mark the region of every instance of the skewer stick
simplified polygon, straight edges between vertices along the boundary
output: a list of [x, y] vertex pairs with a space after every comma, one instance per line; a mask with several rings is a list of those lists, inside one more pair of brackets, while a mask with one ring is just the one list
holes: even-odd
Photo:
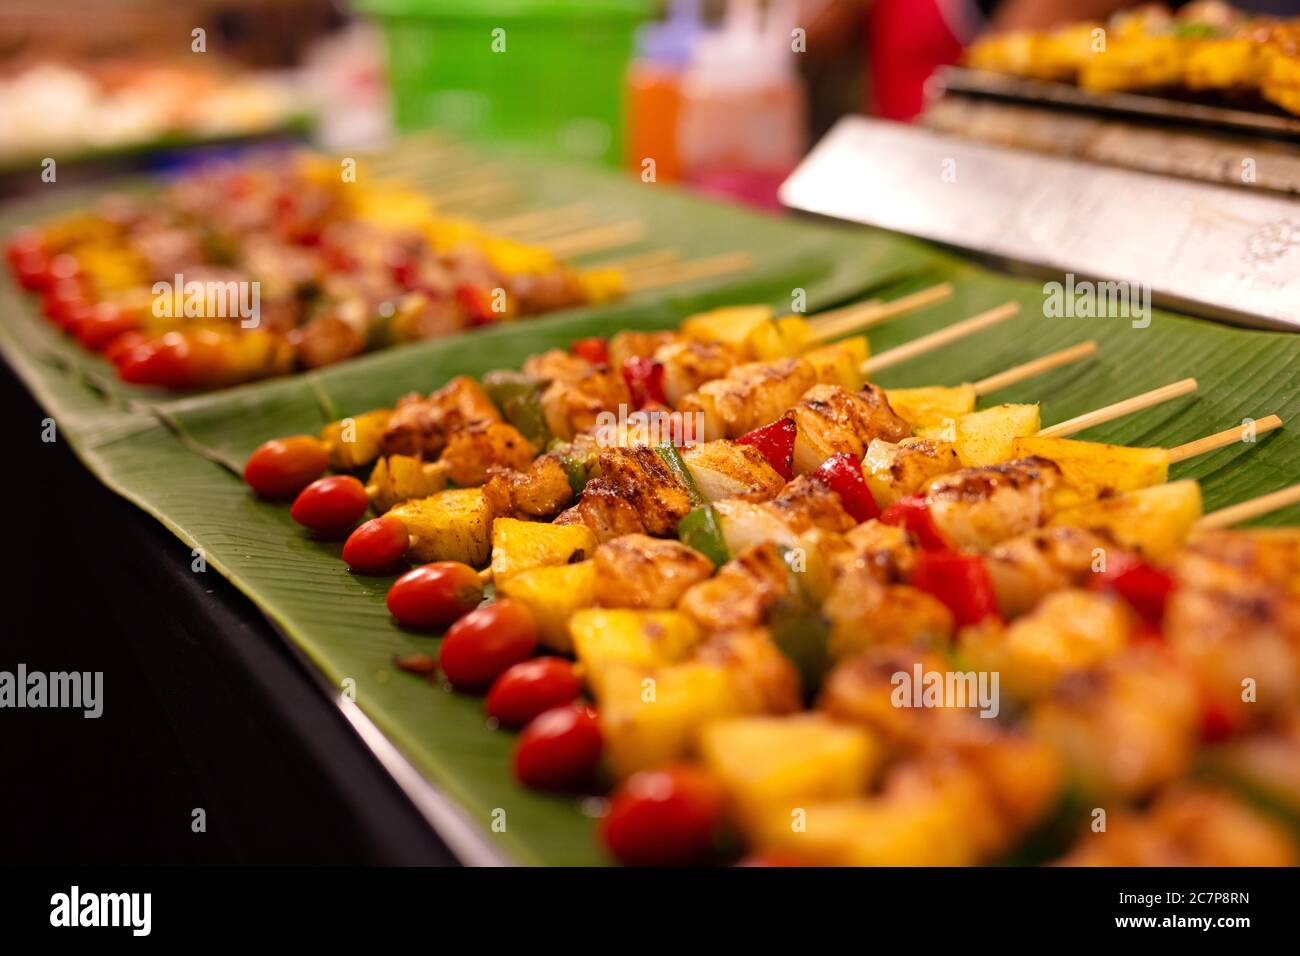
[[679, 262], [681, 254], [679, 249], [666, 248], [598, 262], [585, 267], [590, 270], [618, 269], [628, 274], [660, 267]]
[[1037, 433], [1041, 437], [1065, 437], [1095, 426], [1197, 391], [1198, 384], [1195, 378], [1187, 378], [1087, 413], [1046, 428]]
[[438, 206], [473, 204], [513, 195], [516, 189], [512, 183], [501, 180], [484, 180], [442, 191], [428, 192], [428, 197]]
[[814, 327], [813, 341], [822, 342], [853, 332], [857, 332], [906, 313], [943, 300], [951, 296], [953, 289], [951, 283], [942, 283], [887, 302], [872, 301], [839, 308], [825, 312], [809, 320]]
[[738, 251], [697, 260], [644, 269], [624, 279], [625, 292], [631, 293], [652, 288], [716, 276], [747, 269], [752, 265], [752, 255], [745, 251]]
[[1184, 444], [1168, 450], [1168, 459], [1171, 464], [1193, 457], [1211, 452], [1245, 440], [1247, 435], [1266, 433], [1281, 427], [1283, 423], [1278, 415], [1270, 415], [1247, 425], [1235, 426], [1217, 433]]
[[589, 218], [594, 209], [589, 203], [576, 203], [571, 205], [542, 209], [484, 222], [483, 226], [488, 232], [507, 233], [523, 233], [554, 222], [581, 221]]
[[1020, 306], [1015, 302], [1009, 302], [867, 359], [861, 366], [862, 373], [868, 376], [963, 338], [1011, 318], [1019, 312]]
[[590, 228], [552, 239], [542, 244], [555, 256], [565, 258], [632, 244], [642, 240], [645, 236], [646, 230], [645, 222], [638, 220], [628, 220], [623, 222]]
[[1025, 380], [1091, 356], [1097, 352], [1097, 343], [1092, 339], [1030, 361], [977, 381], [973, 385], [976, 396], [982, 396], [1006, 388]]
[[1224, 528], [1271, 512], [1290, 505], [1300, 503], [1300, 483], [1281, 490], [1212, 512], [1201, 518], [1196, 524], [1197, 530]]

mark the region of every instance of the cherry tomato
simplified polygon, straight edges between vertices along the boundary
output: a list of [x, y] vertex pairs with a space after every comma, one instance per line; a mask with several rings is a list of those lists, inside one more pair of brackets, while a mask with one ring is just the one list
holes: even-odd
[[139, 325], [138, 320], [114, 304], [106, 302], [100, 302], [91, 307], [88, 315], [72, 323], [71, 326], [77, 338], [85, 347], [97, 351], [103, 349], [116, 338], [126, 332], [136, 330]]
[[269, 441], [260, 446], [249, 458], [244, 470], [244, 479], [261, 496], [274, 499], [285, 499], [293, 497], [323, 473], [329, 464], [329, 454], [323, 443], [311, 436], [300, 435]]
[[44, 254], [44, 242], [39, 231], [32, 228], [23, 228], [12, 234], [6, 245], [6, 257], [11, 266], [16, 267], [19, 260], [25, 256], [38, 253]]
[[591, 780], [599, 764], [603, 743], [596, 713], [591, 708], [581, 705], [567, 705], [548, 710], [535, 717], [525, 728], [519, 737], [514, 756], [514, 770], [519, 781], [530, 788], [554, 790], [575, 788]]
[[508, 727], [522, 727], [544, 711], [572, 702], [578, 698], [582, 687], [571, 662], [555, 657], [538, 657], [512, 666], [499, 676], [490, 688], [486, 702], [487, 713], [502, 725]]
[[448, 630], [440, 649], [440, 666], [451, 683], [459, 689], [480, 689], [486, 687], [509, 667], [532, 656], [537, 647], [537, 630], [531, 615], [524, 606], [508, 599], [472, 611], [461, 618]]
[[141, 331], [129, 331], [119, 335], [104, 347], [103, 354], [107, 360], [116, 364], [125, 353], [142, 345], [148, 341], [148, 337]]
[[611, 798], [610, 810], [600, 827], [601, 838], [609, 850], [621, 863], [634, 866], [681, 865], [707, 860], [713, 852], [717, 835], [724, 822], [726, 807], [725, 795], [719, 783], [709, 774], [699, 768], [684, 765], [634, 773]]
[[342, 558], [354, 572], [366, 574], [378, 573], [393, 567], [401, 558], [408, 546], [409, 534], [404, 523], [397, 517], [386, 515], [366, 522], [353, 531], [344, 544]]
[[157, 339], [151, 340], [122, 355], [117, 365], [119, 377], [125, 381], [134, 384], [162, 386], [168, 388], [181, 388], [201, 384], [196, 376], [196, 365], [192, 356], [193, 349], [189, 340], [179, 333], [171, 332]]
[[60, 280], [44, 290], [42, 297], [42, 314], [61, 328], [69, 328], [70, 322], [67, 313], [68, 308], [79, 305], [89, 305], [83, 284], [76, 278]]
[[348, 475], [335, 475], [317, 479], [299, 493], [291, 508], [291, 517], [308, 529], [320, 534], [338, 533], [353, 527], [366, 511], [369, 505], [364, 485], [355, 477]]
[[445, 629], [476, 607], [483, 598], [483, 583], [474, 569], [460, 562], [445, 561], [423, 565], [404, 574], [390, 588], [387, 598], [387, 608], [399, 622], [407, 627]]
[[46, 259], [47, 264], [44, 273], [40, 278], [38, 288], [42, 290], [46, 290], [65, 280], [76, 279], [80, 274], [80, 266], [76, 258], [71, 255], [64, 253]]
[[16, 279], [23, 288], [29, 291], [38, 291], [45, 286], [50, 264], [50, 257], [43, 251], [30, 251], [19, 255], [12, 262], [12, 269]]
[[607, 364], [609, 359], [607, 339], [600, 337], [590, 337], [577, 340], [570, 346], [570, 353], [595, 364]]

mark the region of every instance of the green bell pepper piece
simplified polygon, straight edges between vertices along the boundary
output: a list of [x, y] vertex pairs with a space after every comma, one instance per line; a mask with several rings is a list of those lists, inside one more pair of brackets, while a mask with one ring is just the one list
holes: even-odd
[[670, 442], [664, 442], [656, 447], [655, 451], [667, 466], [669, 470], [688, 493], [692, 505], [697, 506], [704, 502], [702, 494], [689, 469], [677, 448]]
[[695, 508], [680, 520], [678, 528], [679, 540], [683, 543], [709, 558], [717, 568], [731, 558], [721, 528], [719, 515], [714, 507], [706, 504]]
[[482, 381], [485, 392], [501, 412], [504, 418], [538, 447], [545, 447], [553, 438], [546, 421], [540, 398], [546, 386], [545, 382], [513, 370], [495, 370], [484, 375]]

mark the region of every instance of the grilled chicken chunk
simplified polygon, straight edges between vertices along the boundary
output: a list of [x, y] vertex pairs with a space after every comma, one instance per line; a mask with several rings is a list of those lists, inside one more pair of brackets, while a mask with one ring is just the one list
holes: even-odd
[[447, 464], [452, 482], [462, 487], [477, 486], [486, 481], [489, 469], [495, 466], [518, 470], [526, 469], [532, 463], [536, 450], [524, 435], [508, 423], [493, 421], [478, 421], [450, 434], [441, 459]]
[[540, 399], [546, 423], [552, 435], [565, 440], [571, 439], [578, 433], [589, 431], [595, 427], [601, 412], [614, 412], [621, 406], [630, 405], [631, 397], [627, 385], [619, 371], [586, 363], [588, 370], [581, 378], [574, 380], [554, 379], [543, 391]]
[[813, 471], [827, 459], [838, 453], [847, 453], [861, 459], [869, 442], [876, 438], [893, 443], [911, 434], [910, 426], [893, 412], [883, 389], [867, 383], [860, 392], [851, 392], [836, 384], [818, 384], [808, 389], [799, 400], [785, 412], [785, 417], [793, 419], [798, 427], [794, 455], [795, 472], [802, 474]]
[[643, 533], [647, 530], [642, 523], [635, 508], [604, 480], [596, 477], [587, 483], [577, 504], [560, 514], [555, 520], [555, 524], [583, 524], [593, 532], [598, 542], [602, 543], [627, 534]]
[[[1178, 585], [1167, 605], [1164, 630], [1169, 643], [1193, 671], [1202, 691], [1234, 730], [1259, 723], [1300, 702], [1300, 532], [1279, 530], [1215, 532], [1194, 537], [1172, 568]], [[1245, 680], [1251, 680], [1255, 693], [1249, 702], [1242, 700]]]
[[1059, 866], [1139, 866], [1188, 867], [1296, 866], [1300, 861], [1300, 849], [1285, 826], [1225, 791], [1202, 786], [1184, 785], [1163, 795], [1146, 811], [1121, 811], [1111, 814], [1105, 830], [1082, 835], [1070, 853], [1058, 861]]
[[631, 534], [605, 542], [597, 548], [594, 556], [596, 573], [596, 601], [603, 606], [621, 608], [666, 609], [673, 608], [686, 590], [696, 583], [710, 577], [714, 569], [709, 559], [678, 541], [654, 538], [641, 534]]
[[867, 566], [855, 566], [839, 576], [830, 590], [821, 610], [830, 624], [829, 650], [833, 658], [840, 659], [879, 644], [938, 646], [946, 646], [953, 632], [952, 613], [933, 596], [904, 584], [884, 584], [877, 579], [875, 570]]
[[463, 429], [475, 422], [500, 422], [501, 416], [477, 381], [467, 376], [458, 376], [424, 399], [413, 393], [399, 399], [382, 438], [382, 449], [385, 454], [423, 455], [431, 459], [441, 453], [452, 433]]
[[549, 518], [558, 514], [573, 503], [574, 497], [568, 475], [557, 455], [547, 453], [533, 460], [523, 470], [495, 467], [488, 468], [484, 491], [493, 506], [494, 515]]
[[722, 342], [709, 340], [685, 339], [663, 344], [654, 351], [653, 358], [664, 367], [664, 393], [670, 404], [676, 405], [689, 393], [699, 388], [707, 382], [726, 377], [732, 369], [742, 362], [741, 356]]
[[1099, 668], [1078, 672], [1061, 681], [1050, 695], [1034, 705], [1029, 716], [1033, 734], [1057, 749], [1088, 796], [1127, 799], [1138, 798], [1185, 774], [1191, 765], [1200, 729], [1196, 690], [1183, 672], [1158, 653], [1136, 649]]
[[834, 532], [845, 532], [853, 528], [856, 522], [844, 509], [839, 497], [824, 484], [805, 474], [796, 478], [774, 499], [759, 506], [771, 513], [797, 534], [816, 528]]
[[717, 631], [756, 626], [762, 623], [768, 610], [789, 591], [789, 569], [777, 546], [766, 542], [742, 552], [723, 565], [714, 577], [693, 585], [681, 598], [678, 608], [693, 618], [706, 630]]
[[648, 358], [654, 357], [659, 349], [681, 340], [681, 334], [673, 331], [625, 331], [614, 334], [608, 341], [609, 368], [620, 371], [627, 359], [635, 357]]
[[801, 680], [790, 659], [777, 648], [766, 629], [754, 627], [725, 630], [709, 636], [697, 649], [696, 658], [702, 663], [723, 665], [735, 678], [735, 689], [746, 698], [743, 705], [746, 712], [780, 714], [794, 713], [802, 709]]
[[996, 465], [962, 470], [935, 480], [926, 489], [925, 497], [936, 525], [956, 547], [983, 550], [1009, 538], [1029, 531], [1043, 524], [1049, 515], [1051, 495], [1061, 482], [1060, 468], [1046, 459], [1031, 457]]
[[884, 524], [878, 520], [873, 519], [856, 526], [843, 537], [845, 547], [833, 557], [831, 571], [835, 577], [863, 570], [880, 583], [903, 583], [909, 579], [917, 551], [907, 531], [901, 527]]
[[682, 449], [681, 455], [705, 500], [738, 499], [749, 501], [766, 501], [779, 494], [786, 484], [783, 479], [756, 448], [726, 440], [714, 440]]
[[702, 414], [704, 423], [704, 438], [711, 439], [726, 437], [735, 438], [755, 428], [776, 420], [810, 388], [816, 383], [816, 372], [810, 363], [800, 358], [786, 358], [768, 362], [746, 363], [733, 368], [726, 378], [706, 382], [699, 389], [684, 396], [678, 404], [681, 411]]
[[999, 609], [1004, 617], [1011, 618], [1028, 612], [1050, 593], [1068, 588], [1085, 588], [1098, 568], [1097, 560], [1103, 554], [1108, 562], [1119, 559], [1122, 552], [1107, 539], [1084, 529], [1060, 527], [1035, 530], [1008, 540], [992, 548], [985, 556], [985, 563], [998, 600]]
[[581, 357], [560, 349], [551, 349], [544, 352], [527, 358], [522, 366], [522, 372], [526, 375], [541, 381], [574, 383], [580, 382], [597, 371], [599, 366]]
[[863, 462], [864, 477], [876, 501], [882, 508], [893, 504], [904, 497], [921, 493], [929, 483], [940, 476], [952, 473], [960, 469], [960, 460], [954, 445], [934, 439], [910, 437], [895, 443], [877, 438], [872, 440], [867, 447]]
[[690, 495], [652, 447], [605, 448], [599, 455], [599, 469], [602, 481], [633, 507], [647, 533], [660, 537], [675, 535], [678, 523], [692, 508]]

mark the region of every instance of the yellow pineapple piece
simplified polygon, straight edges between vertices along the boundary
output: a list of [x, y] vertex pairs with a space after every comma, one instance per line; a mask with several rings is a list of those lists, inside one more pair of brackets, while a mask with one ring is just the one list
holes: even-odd
[[942, 426], [945, 421], [958, 419], [974, 412], [977, 397], [973, 384], [964, 384], [950, 387], [938, 386], [887, 390], [887, 397], [892, 407], [897, 414], [915, 428], [922, 428]]
[[492, 509], [482, 489], [468, 489], [448, 489], [428, 497], [406, 501], [393, 508], [390, 513], [404, 522], [412, 539], [406, 556], [415, 562], [458, 561], [474, 566], [486, 564], [491, 548]]
[[1130, 447], [1058, 438], [1032, 436], [1014, 439], [1012, 458], [1038, 456], [1051, 460], [1059, 466], [1069, 488], [1060, 504], [1069, 504], [1112, 495], [1164, 483], [1168, 476], [1168, 454], [1164, 448]]
[[618, 667], [626, 665], [646, 669], [678, 662], [701, 640], [701, 630], [693, 619], [680, 611], [650, 611], [619, 609], [586, 608], [577, 611], [569, 618], [569, 636], [577, 658], [583, 665], [594, 693], [600, 700], [607, 674]]
[[392, 413], [391, 409], [378, 409], [327, 424], [321, 431], [320, 437], [329, 449], [332, 467], [337, 470], [352, 470], [370, 463], [380, 455], [382, 437]]
[[498, 585], [498, 591], [502, 596], [519, 602], [528, 608], [536, 622], [541, 643], [552, 650], [563, 653], [573, 653], [573, 644], [569, 628], [570, 619], [574, 613], [593, 604], [595, 600], [596, 574], [594, 561], [588, 560], [571, 564], [540, 567], [518, 573]]
[[751, 330], [745, 341], [747, 351], [755, 360], [764, 361], [801, 355], [811, 343], [812, 331], [807, 322], [798, 316], [788, 316], [760, 323]]
[[404, 455], [390, 455], [377, 461], [367, 482], [366, 493], [376, 514], [382, 514], [402, 502], [412, 499], [429, 497], [445, 489], [447, 482], [445, 465], [441, 462], [426, 462], [417, 457]]
[[594, 554], [597, 542], [591, 530], [584, 525], [558, 525], [502, 517], [492, 523], [491, 539], [492, 545], [491, 565], [494, 583], [501, 584], [517, 573], [538, 567], [574, 563], [585, 560]]
[[955, 443], [958, 455], [964, 467], [980, 467], [1009, 461], [1013, 455], [1015, 439], [1036, 434], [1041, 427], [1038, 405], [1005, 404], [965, 415], [957, 419], [955, 425]]
[[773, 813], [789, 818], [793, 809], [824, 801], [856, 797], [866, 792], [869, 779], [879, 759], [879, 749], [867, 732], [858, 727], [837, 723], [817, 712], [785, 716], [751, 716], [717, 721], [703, 730], [699, 742], [701, 757], [727, 788], [743, 822], [751, 825]]
[[772, 308], [764, 305], [750, 305], [725, 307], [691, 316], [684, 320], [681, 326], [682, 333], [693, 338], [723, 342], [740, 351], [744, 351], [746, 339], [756, 327], [772, 319]]
[[1155, 561], [1167, 561], [1184, 544], [1192, 528], [1202, 515], [1202, 503], [1199, 485], [1193, 480], [1183, 480], [1132, 491], [1121, 495], [1075, 506], [1058, 512], [1050, 521], [1049, 525], [1079, 527], [1108, 534], [1123, 546], [1136, 550]]
[[865, 380], [860, 367], [867, 359], [869, 352], [866, 336], [858, 336], [853, 338], [820, 347], [804, 353], [803, 357], [813, 365], [819, 383], [840, 385], [847, 390], [856, 392], [862, 389]]

